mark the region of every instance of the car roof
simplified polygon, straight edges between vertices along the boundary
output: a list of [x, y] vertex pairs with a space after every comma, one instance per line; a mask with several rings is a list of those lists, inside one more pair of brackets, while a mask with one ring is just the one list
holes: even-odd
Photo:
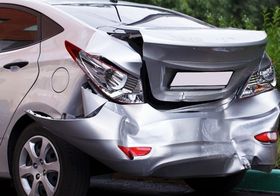
[[[24, 6], [29, 7], [42, 13], [46, 15], [52, 19], [60, 24], [68, 23], [70, 19], [66, 19], [72, 14], [67, 13], [58, 7], [59, 6], [61, 5], [66, 6], [81, 6], [93, 4], [90, 6], [99, 4], [108, 5], [120, 5], [136, 7], [143, 8], [149, 8], [161, 11], [169, 12], [178, 16], [181, 16], [198, 23], [209, 26], [209, 25], [204, 22], [192, 17], [176, 11], [156, 6], [152, 5], [142, 4], [130, 2], [122, 1], [118, 1], [118, 3], [115, 3], [111, 0], [0, 0], [0, 3], [3, 2], [7, 3], [20, 5]], [[84, 26], [86, 24], [76, 17], [72, 15], [73, 18], [75, 18], [75, 22], [83, 23]]]
[[103, 2], [101, 3], [108, 2], [116, 2], [113, 0], [42, 0], [49, 3], [90, 3], [95, 2], [93, 3], [99, 2]]
[[89, 5], [91, 4], [96, 5], [100, 4], [105, 5], [122, 5], [138, 7], [143, 8], [149, 8], [164, 11], [169, 12], [174, 14], [183, 16], [187, 16], [195, 20], [197, 20], [197, 19], [174, 10], [149, 4], [141, 3], [130, 2], [126, 1], [112, 0], [40, 0], [42, 1], [49, 4], [54, 6], [59, 5], [71, 5], [75, 6], [84, 5]]
[[80, 6], [78, 5], [100, 4], [107, 5], [105, 4], [116, 5], [124, 5], [137, 7], [144, 8], [149, 8], [153, 9], [167, 12], [180, 16], [187, 18], [190, 20], [197, 22], [202, 24], [212, 26], [202, 21], [193, 17], [171, 9], [169, 9], [162, 7], [157, 6], [148, 4], [131, 2], [115, 0], [40, 0], [54, 6], [59, 5], [69, 5]]
[[[113, 0], [41, 0], [52, 5], [55, 5], [60, 4], [58, 5], [65, 4], [96, 4], [111, 4], [134, 5], [145, 5], [143, 4], [136, 3], [123, 1]], [[147, 4], [146, 6], [148, 6]]]

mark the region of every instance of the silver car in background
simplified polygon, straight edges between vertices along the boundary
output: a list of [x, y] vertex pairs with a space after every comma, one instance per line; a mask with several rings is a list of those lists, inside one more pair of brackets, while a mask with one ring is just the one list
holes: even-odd
[[125, 2], [84, 0], [0, 0], [0, 176], [13, 179], [18, 195], [38, 196], [79, 196], [86, 195], [90, 176], [110, 172], [118, 172], [135, 176], [173, 178], [184, 179], [194, 189], [200, 191], [226, 191], [238, 184], [246, 170], [251, 168], [270, 173], [276, 160], [280, 95], [276, 89], [275, 70], [265, 50], [267, 36], [265, 32], [233, 29], [220, 29], [180, 13], [158, 7]]

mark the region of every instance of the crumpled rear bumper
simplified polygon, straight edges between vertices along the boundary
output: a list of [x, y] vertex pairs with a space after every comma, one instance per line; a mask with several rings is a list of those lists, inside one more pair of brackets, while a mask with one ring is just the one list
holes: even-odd
[[[36, 121], [56, 135], [64, 139], [116, 171], [142, 176], [179, 177], [210, 176], [222, 176], [231, 174], [251, 167], [266, 171], [272, 168], [276, 160], [277, 144], [262, 144], [254, 139], [255, 135], [264, 132], [274, 131], [278, 129], [279, 108], [280, 96], [277, 89], [248, 99], [236, 99], [227, 105], [223, 105], [213, 109], [201, 112], [179, 111], [159, 111], [147, 104], [131, 105], [120, 105], [103, 100], [85, 89], [82, 89], [85, 109], [90, 111], [90, 108], [97, 111], [89, 118], [61, 119], [54, 119], [38, 115], [30, 111], [28, 112]], [[118, 147], [119, 145], [130, 147], [152, 147], [152, 151], [147, 155], [130, 160]]]

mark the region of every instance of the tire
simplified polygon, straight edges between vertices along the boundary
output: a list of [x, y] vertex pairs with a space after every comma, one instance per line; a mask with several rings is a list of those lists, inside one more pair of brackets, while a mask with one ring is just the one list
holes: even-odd
[[219, 193], [219, 194], [223, 193], [227, 193], [234, 189], [241, 181], [243, 178], [246, 172], [244, 171], [242, 171], [235, 174], [229, 176], [223, 177], [203, 178], [199, 178], [189, 179], [185, 180], [188, 185], [197, 192], [204, 193]]
[[85, 196], [87, 193], [90, 181], [90, 173], [88, 157], [83, 153], [41, 127], [34, 123], [27, 127], [22, 133], [18, 139], [13, 156], [12, 174], [15, 187], [19, 196], [38, 196]]

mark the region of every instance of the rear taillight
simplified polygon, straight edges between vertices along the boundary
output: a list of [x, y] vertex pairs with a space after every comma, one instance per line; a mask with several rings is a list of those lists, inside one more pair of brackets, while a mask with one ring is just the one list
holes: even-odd
[[247, 83], [240, 97], [243, 98], [249, 97], [260, 94], [261, 93], [266, 92], [275, 88], [276, 84], [276, 74], [275, 69], [271, 61], [271, 60], [266, 53], [263, 56], [263, 57], [259, 66], [259, 70], [252, 74]]
[[143, 99], [142, 84], [140, 79], [122, 70], [118, 67], [103, 57], [99, 55], [92, 55], [88, 53], [71, 43], [65, 40], [65, 46], [70, 55], [85, 73], [96, 88], [96, 90], [100, 92], [106, 97], [114, 101], [121, 103], [143, 103]]
[[130, 147], [118, 146], [121, 151], [130, 159], [133, 160], [135, 157], [140, 156], [145, 156], [149, 154], [151, 152], [152, 148], [150, 147]]
[[259, 134], [255, 136], [255, 139], [259, 141], [259, 142], [266, 143], [273, 143], [277, 142], [278, 138], [278, 136], [277, 132], [266, 132]]
[[77, 61], [77, 60], [79, 56], [79, 54], [81, 50], [80, 48], [74, 45], [67, 41], [65, 41], [65, 46], [67, 50], [73, 59], [73, 60]]

